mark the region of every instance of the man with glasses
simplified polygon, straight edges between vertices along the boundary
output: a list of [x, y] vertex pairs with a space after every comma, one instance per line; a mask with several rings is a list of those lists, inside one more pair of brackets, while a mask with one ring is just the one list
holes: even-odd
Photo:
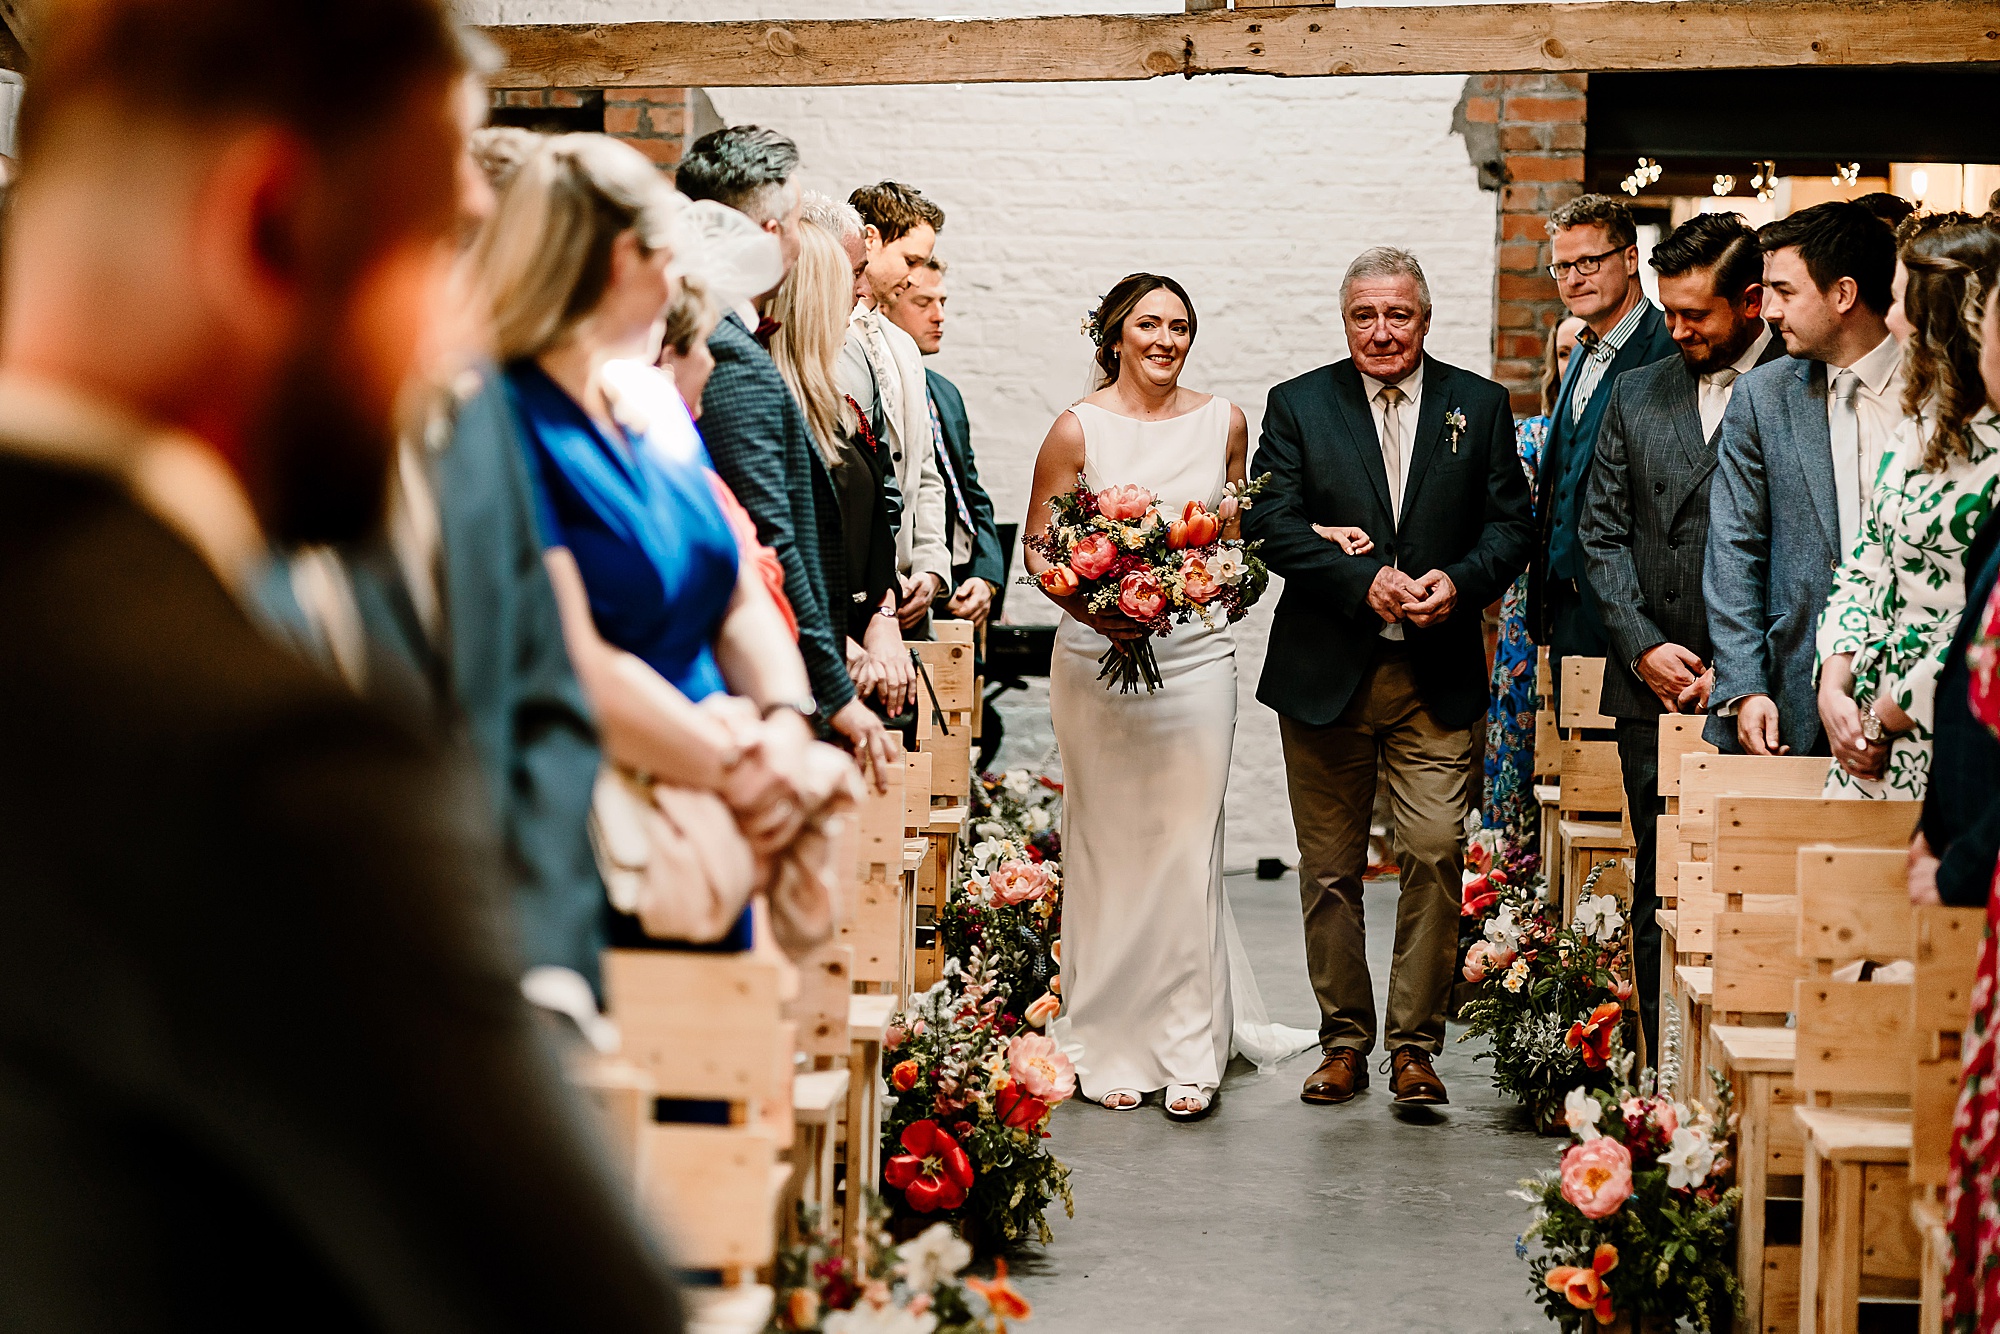
[[1528, 629], [1534, 641], [1550, 649], [1553, 680], [1560, 696], [1563, 657], [1605, 655], [1608, 641], [1604, 621], [1586, 580], [1579, 527], [1597, 436], [1618, 375], [1676, 354], [1662, 313], [1643, 297], [1635, 225], [1627, 205], [1604, 195], [1585, 194], [1553, 211], [1547, 223], [1554, 259], [1549, 269], [1566, 309], [1587, 324], [1559, 389], [1538, 481], [1536, 512], [1538, 536], [1530, 566]]

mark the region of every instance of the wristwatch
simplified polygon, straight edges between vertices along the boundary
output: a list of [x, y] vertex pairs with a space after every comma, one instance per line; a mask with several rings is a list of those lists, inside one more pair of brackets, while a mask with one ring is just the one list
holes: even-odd
[[1865, 740], [1871, 743], [1880, 743], [1888, 737], [1888, 731], [1875, 711], [1874, 705], [1872, 701], [1862, 708], [1860, 718], [1861, 730]]
[[767, 720], [776, 712], [791, 711], [796, 713], [810, 725], [817, 714], [817, 703], [808, 697], [803, 699], [779, 699], [766, 702], [761, 708], [760, 716]]

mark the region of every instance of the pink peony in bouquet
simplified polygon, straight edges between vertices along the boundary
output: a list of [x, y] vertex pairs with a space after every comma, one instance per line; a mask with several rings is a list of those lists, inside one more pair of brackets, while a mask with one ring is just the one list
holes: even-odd
[[[1239, 621], [1269, 585], [1268, 569], [1253, 553], [1257, 544], [1222, 537], [1223, 519], [1199, 501], [1189, 501], [1176, 516], [1148, 489], [1126, 483], [1093, 492], [1080, 482], [1073, 491], [1051, 499], [1049, 528], [1026, 543], [1050, 564], [1036, 582], [1055, 597], [1081, 593], [1093, 614], [1120, 614], [1147, 630], [1145, 638], [1113, 642], [1100, 659], [1100, 677], [1127, 693], [1143, 682], [1150, 693], [1163, 684], [1151, 639], [1168, 635], [1173, 626], [1198, 620], [1211, 627]], [[1248, 482], [1227, 484], [1224, 499], [1246, 509], [1269, 479], [1268, 474]]]

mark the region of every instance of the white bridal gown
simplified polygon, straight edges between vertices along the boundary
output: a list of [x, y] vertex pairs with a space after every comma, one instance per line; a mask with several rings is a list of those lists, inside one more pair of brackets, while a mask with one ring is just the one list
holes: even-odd
[[[1066, 615], [1058, 628], [1050, 674], [1050, 708], [1064, 768], [1062, 982], [1065, 1012], [1050, 1030], [1075, 1065], [1083, 1094], [1096, 1101], [1118, 1088], [1150, 1093], [1175, 1083], [1216, 1089], [1233, 1048], [1262, 1065], [1317, 1044], [1317, 1032], [1269, 1024], [1223, 891], [1223, 811], [1236, 719], [1237, 683], [1232, 632], [1194, 622], [1153, 641], [1164, 686], [1156, 693], [1121, 693], [1096, 677], [1108, 640]], [[1216, 510], [1224, 494], [1231, 404], [1218, 397], [1185, 416], [1142, 422], [1081, 402], [1073, 408], [1086, 440], [1085, 480], [1092, 490], [1133, 482], [1152, 491], [1176, 514], [1191, 499]]]

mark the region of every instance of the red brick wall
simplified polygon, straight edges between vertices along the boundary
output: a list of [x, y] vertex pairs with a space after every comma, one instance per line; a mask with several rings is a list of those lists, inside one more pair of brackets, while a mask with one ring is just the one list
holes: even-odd
[[1547, 331], [1562, 317], [1555, 284], [1544, 268], [1551, 261], [1545, 219], [1554, 207], [1583, 192], [1587, 75], [1548, 74], [1477, 76], [1465, 109], [1467, 120], [1497, 126], [1503, 169], [1497, 216], [1493, 377], [1510, 389], [1517, 416], [1540, 412], [1539, 385]]
[[605, 90], [605, 131], [631, 144], [663, 168], [670, 169], [678, 164], [687, 145], [690, 116], [688, 90], [684, 88], [616, 88]]

